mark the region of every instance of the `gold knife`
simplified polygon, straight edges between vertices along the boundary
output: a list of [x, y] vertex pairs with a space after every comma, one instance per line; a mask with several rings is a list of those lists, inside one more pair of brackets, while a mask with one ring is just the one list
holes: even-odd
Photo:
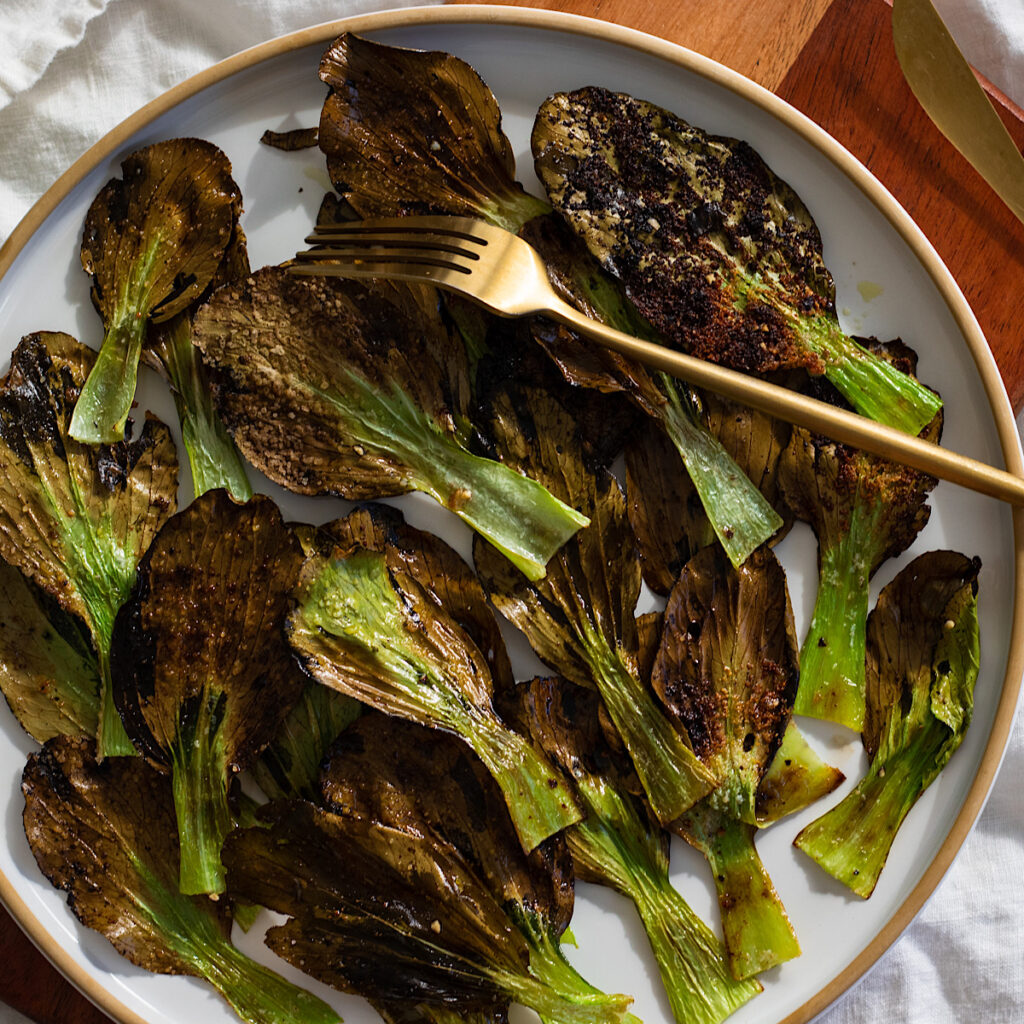
[[893, 0], [892, 24], [896, 55], [908, 84], [926, 112], [939, 129], [981, 175], [1019, 219], [1024, 223], [1024, 159], [930, 0]]

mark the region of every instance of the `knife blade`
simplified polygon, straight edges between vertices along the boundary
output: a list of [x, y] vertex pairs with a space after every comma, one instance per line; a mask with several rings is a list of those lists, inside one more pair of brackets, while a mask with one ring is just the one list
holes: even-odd
[[892, 24], [896, 55], [908, 84], [925, 111], [943, 134], [971, 164], [1020, 220], [1024, 223], [1024, 160], [996, 111], [930, 0], [893, 0]]

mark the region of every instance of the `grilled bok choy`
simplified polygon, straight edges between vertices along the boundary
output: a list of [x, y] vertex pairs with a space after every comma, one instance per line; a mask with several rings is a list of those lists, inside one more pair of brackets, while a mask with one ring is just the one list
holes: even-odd
[[556, 400], [547, 393], [530, 388], [510, 388], [497, 394], [491, 404], [490, 431], [504, 461], [519, 466], [563, 498], [587, 510], [592, 523], [562, 548], [549, 563], [544, 579], [530, 582], [507, 561], [478, 542], [473, 556], [488, 595], [501, 613], [522, 630], [540, 659], [571, 682], [597, 691], [624, 744], [652, 808], [662, 823], [675, 819], [714, 787], [714, 776], [702, 765], [644, 683], [638, 667], [639, 641], [634, 615], [641, 584], [640, 568], [621, 490], [610, 473], [591, 474], [583, 463], [572, 420]]
[[802, 830], [793, 842], [822, 868], [864, 899], [872, 894], [897, 832], [910, 810], [959, 747], [971, 719], [979, 659], [977, 581], [981, 562], [952, 551], [935, 551], [918, 556], [883, 589], [867, 625], [867, 706], [863, 742], [871, 761], [869, 771], [844, 800]]
[[137, 565], [156, 533], [174, 510], [177, 493], [177, 462], [170, 433], [159, 421], [148, 417], [138, 438], [100, 446], [83, 445], [70, 437], [68, 427], [77, 398], [95, 359], [95, 353], [66, 334], [42, 333], [24, 337], [13, 354], [11, 368], [0, 386], [0, 556], [23, 573], [63, 611], [82, 620], [89, 632], [97, 661], [99, 683], [96, 708], [98, 756], [134, 754], [113, 702], [110, 671], [110, 649], [115, 617], [134, 586]]
[[[758, 827], [767, 827], [782, 818], [798, 811], [831, 792], [844, 780], [843, 773], [823, 761], [810, 745], [792, 718], [788, 722], [779, 747], [762, 778], [755, 797], [755, 816]], [[641, 677], [649, 684], [660, 645], [664, 622], [664, 613], [652, 612], [637, 617], [637, 629], [639, 637], [639, 665]], [[611, 734], [605, 728], [604, 737], [611, 742]]]
[[[436, 536], [409, 526], [399, 511], [387, 505], [370, 503], [356, 508], [343, 518], [316, 528], [303, 526], [294, 528], [306, 556], [320, 553], [328, 558], [335, 546], [352, 547], [357, 545], [369, 550], [388, 553], [417, 581], [425, 597], [447, 612], [462, 627], [484, 657], [493, 678], [505, 689], [515, 685], [510, 662], [498, 625], [477, 577], [459, 555]], [[363, 703], [312, 679], [272, 743], [266, 749], [253, 769], [258, 784], [271, 799], [299, 798], [319, 800], [319, 765], [334, 739], [365, 709]]]
[[531, 974], [530, 947], [524, 935], [459, 849], [426, 831], [396, 827], [371, 815], [364, 818], [340, 817], [305, 801], [268, 804], [261, 813], [261, 826], [233, 831], [224, 848], [230, 894], [285, 914], [289, 920], [268, 930], [265, 940], [271, 950], [313, 977], [340, 990], [366, 996], [379, 1006], [408, 1008], [417, 1019], [421, 1005], [457, 1014], [456, 1019], [498, 1019], [512, 1000], [537, 1010], [543, 1018], [568, 1024], [613, 1024], [624, 1019], [628, 997], [567, 998], [549, 979]]
[[[110, 443], [121, 439], [135, 393], [138, 368], [150, 322], [166, 322], [187, 309], [203, 294], [218, 273], [235, 236], [242, 199], [225, 155], [213, 144], [199, 139], [174, 139], [154, 144], [129, 155], [122, 164], [122, 177], [107, 182], [87, 212], [81, 250], [82, 266], [92, 278], [92, 299], [102, 317], [106, 332], [100, 352], [77, 401], [69, 432], [76, 440], [94, 443]], [[183, 344], [174, 345], [177, 357], [186, 363], [194, 358]], [[233, 457], [229, 447], [212, 457]]]
[[[619, 283], [599, 267], [584, 247], [552, 217], [550, 204], [525, 192], [516, 181], [512, 149], [501, 129], [501, 114], [493, 94], [468, 64], [448, 54], [387, 47], [345, 32], [328, 50], [321, 61], [320, 76], [331, 90], [322, 110], [318, 139], [333, 183], [352, 209], [362, 217], [433, 213], [476, 216], [511, 231], [518, 231], [539, 250], [549, 266], [553, 284], [563, 297], [595, 318], [633, 334], [657, 339], [623, 294]], [[691, 474], [719, 538], [737, 564], [778, 529], [782, 522], [721, 446], [697, 420], [688, 390], [665, 375], [651, 376], [645, 368], [608, 351], [597, 350], [562, 329], [550, 340], [539, 337], [570, 382], [628, 394], [643, 411], [661, 421]]]
[[605, 741], [600, 720], [600, 701], [596, 694], [558, 679], [537, 680], [519, 688], [523, 718], [537, 742], [575, 783], [587, 817], [565, 833], [579, 879], [614, 888], [633, 902], [649, 939], [675, 1019], [680, 1024], [717, 1024], [762, 990], [755, 980], [737, 981], [731, 975], [722, 944], [669, 882], [668, 836], [635, 794], [639, 789], [628, 760]]
[[326, 278], [299, 278], [269, 266], [241, 283], [221, 289], [197, 312], [193, 335], [210, 368], [219, 411], [247, 459], [281, 485], [303, 494], [336, 494], [358, 501], [419, 490], [431, 496], [495, 545], [533, 579], [543, 574], [545, 562], [587, 519], [531, 480], [470, 451], [468, 367], [464, 347], [441, 318], [435, 290], [393, 282], [362, 283]]
[[[780, 463], [779, 479], [785, 499], [796, 515], [810, 523], [818, 539], [819, 584], [811, 624], [801, 649], [801, 677], [794, 708], [796, 713], [831, 720], [857, 731], [863, 729], [865, 709], [865, 635], [871, 577], [885, 561], [905, 551], [928, 522], [931, 510], [926, 501], [937, 480], [931, 476], [835, 442], [796, 427]], [[887, 346], [871, 345], [884, 359], [899, 360], [910, 374], [915, 360], [912, 352], [895, 342]], [[942, 427], [941, 411], [921, 435], [937, 443]], [[826, 383], [827, 399], [841, 404], [839, 396]]]
[[296, 607], [287, 620], [288, 640], [308, 673], [322, 683], [389, 714], [455, 733], [476, 752], [500, 785], [524, 849], [531, 850], [544, 839], [580, 819], [580, 813], [570, 788], [543, 756], [527, 739], [504, 723], [493, 705], [493, 685], [488, 659], [461, 624], [431, 596], [430, 589], [403, 562], [403, 553], [388, 542], [380, 552], [345, 542], [326, 554], [316, 553], [306, 560], [296, 593]]
[[619, 278], [638, 311], [671, 346], [746, 372], [765, 373], [798, 367], [827, 377], [859, 413], [916, 435], [942, 406], [938, 396], [859, 345], [841, 330], [836, 314], [834, 284], [822, 258], [821, 238], [810, 214], [795, 192], [774, 174], [747, 143], [706, 133], [656, 105], [598, 87], [550, 96], [535, 119], [532, 143], [536, 169], [551, 201], [605, 269]]
[[[573, 1019], [618, 1020], [631, 1000], [625, 996], [604, 994], [585, 981], [564, 959], [559, 940], [571, 918], [573, 906], [573, 863], [563, 835], [553, 836], [529, 854], [523, 854], [500, 790], [481, 762], [456, 737], [426, 732], [422, 727], [370, 712], [342, 734], [326, 757], [322, 777], [322, 798], [327, 809], [346, 818], [368, 819], [396, 831], [421, 834], [441, 847], [454, 850], [491, 896], [526, 943], [528, 973], [550, 991], [551, 1009], [537, 1008], [548, 1019], [566, 1019], [561, 1012], [549, 1017], [560, 999]], [[521, 1002], [512, 989], [507, 996]]]
[[687, 562], [668, 600], [660, 645], [652, 668], [652, 685], [670, 712], [684, 727], [693, 749], [717, 784], [707, 798], [678, 818], [671, 827], [701, 851], [711, 865], [719, 900], [726, 943], [734, 976], [743, 979], [799, 955], [799, 947], [786, 913], [754, 847], [758, 790], [779, 749], [791, 717], [798, 676], [798, 656], [792, 612], [783, 570], [769, 549], [760, 549], [737, 571], [717, 547], [707, 547]]
[[302, 559], [301, 550], [271, 499], [260, 495], [240, 506], [222, 490], [208, 492], [166, 523], [141, 562], [136, 588], [118, 618], [114, 633], [113, 673], [116, 699], [128, 732], [139, 750], [157, 769], [170, 772], [181, 845], [180, 889], [186, 893], [220, 893], [225, 886], [219, 850], [233, 823], [231, 788], [236, 773], [252, 764], [302, 694], [303, 680], [283, 639], [282, 624]]
[[179, 846], [170, 780], [141, 758], [109, 758], [97, 764], [91, 741], [61, 736], [30, 756], [22, 778], [26, 838], [40, 868], [53, 885], [66, 892], [69, 906], [81, 923], [103, 934], [121, 954], [138, 966], [157, 973], [189, 975], [204, 979], [217, 989], [246, 1024], [340, 1024], [339, 1015], [319, 999], [241, 953], [230, 943], [230, 918], [224, 904], [178, 892]]

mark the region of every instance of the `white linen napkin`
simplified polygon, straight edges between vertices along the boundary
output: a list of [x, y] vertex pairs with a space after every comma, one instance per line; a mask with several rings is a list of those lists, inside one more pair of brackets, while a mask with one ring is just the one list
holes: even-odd
[[1020, 0], [932, 0], [935, 6], [969, 63], [983, 74], [1019, 106], [1024, 106], [1024, 2]]
[[[242, 49], [297, 29], [347, 16], [406, 5], [397, 0], [153, 0], [0, 0], [0, 239], [1, 243], [40, 195], [78, 156], [135, 110], [179, 82]], [[32, 146], [21, 146], [18, 140], [32, 138]], [[435, 4], [440, 0], [422, 0], [420, 5]]]
[[[0, 242], [37, 198], [70, 163], [128, 114], [181, 80], [240, 49], [291, 30], [352, 14], [395, 6], [394, 0], [35, 0], [0, 0]], [[1024, 775], [1024, 737], [1019, 727], [1011, 738], [1003, 768], [985, 810], [959, 858], [916, 921], [864, 979], [818, 1019], [818, 1024], [957, 1024], [968, 1020], [998, 1024], [1024, 1021], [1024, 961], [1020, 939], [1024, 917], [1024, 801], [1017, 786]], [[1024, 105], [1024, 4], [1019, 0], [933, 0], [971, 62], [1019, 104]], [[0, 1024], [28, 1024], [25, 1018], [0, 1004]], [[18, 145], [22, 138], [32, 138], [32, 146]]]
[[15, 95], [33, 86], [57, 53], [80, 42], [90, 20], [106, 10], [109, 0], [68, 0], [60, 4], [47, 4], [44, 11], [37, 0], [5, 0], [3, 12], [3, 30], [0, 34], [0, 108], [6, 105]]

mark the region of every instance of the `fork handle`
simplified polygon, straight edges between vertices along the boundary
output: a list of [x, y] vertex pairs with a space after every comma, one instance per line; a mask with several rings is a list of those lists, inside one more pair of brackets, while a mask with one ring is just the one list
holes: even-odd
[[870, 419], [754, 377], [623, 333], [585, 316], [559, 299], [545, 311], [549, 316], [623, 355], [694, 385], [827, 437], [1017, 506], [1024, 506], [1024, 478], [962, 455]]

